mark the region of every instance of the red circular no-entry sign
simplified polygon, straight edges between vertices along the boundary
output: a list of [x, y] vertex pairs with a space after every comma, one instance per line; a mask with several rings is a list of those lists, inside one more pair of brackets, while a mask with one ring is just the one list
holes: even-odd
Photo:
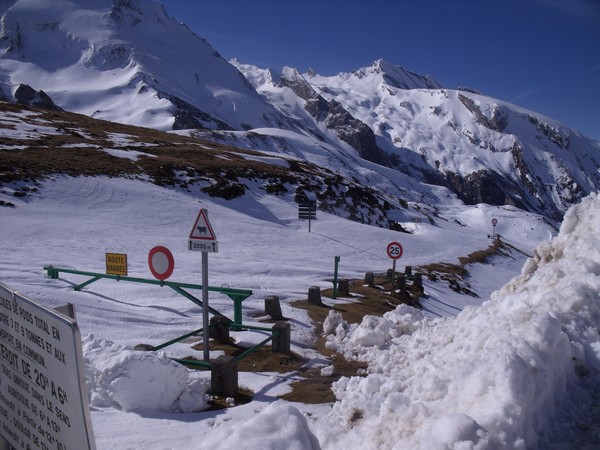
[[174, 269], [174, 258], [169, 249], [163, 246], [156, 246], [149, 251], [148, 258], [148, 264], [151, 272], [154, 277], [162, 281], [170, 277]]
[[402, 255], [403, 251], [402, 245], [400, 243], [396, 242], [391, 242], [387, 247], [387, 253], [390, 258], [395, 260], [399, 259]]

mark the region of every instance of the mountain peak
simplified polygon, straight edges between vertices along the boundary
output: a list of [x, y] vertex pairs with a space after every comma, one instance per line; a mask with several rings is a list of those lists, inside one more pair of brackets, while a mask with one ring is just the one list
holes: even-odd
[[359, 69], [352, 74], [356, 77], [361, 78], [373, 75], [377, 75], [382, 77], [384, 83], [393, 87], [404, 89], [439, 89], [443, 87], [430, 75], [423, 76], [411, 71], [407, 70], [400, 66], [394, 65], [382, 59], [378, 59], [372, 63], [369, 67]]
[[[195, 128], [223, 129], [232, 127], [248, 129], [283, 122], [280, 114], [258, 94], [246, 79], [209, 44], [186, 26], [172, 19], [159, 2], [143, 0], [11, 0], [10, 7], [4, 0], [0, 0], [1, 22], [0, 53], [0, 88], [10, 97], [20, 84], [28, 85], [36, 91], [42, 89], [63, 109], [104, 119], [163, 129], [180, 128], [182, 123]], [[121, 103], [124, 94], [129, 100]]]

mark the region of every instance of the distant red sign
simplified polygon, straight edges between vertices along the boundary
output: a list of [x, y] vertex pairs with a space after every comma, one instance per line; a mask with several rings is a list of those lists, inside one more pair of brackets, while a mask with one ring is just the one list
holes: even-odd
[[493, 218], [492, 221], [492, 225], [493, 225], [495, 226], [498, 222], [496, 218]]

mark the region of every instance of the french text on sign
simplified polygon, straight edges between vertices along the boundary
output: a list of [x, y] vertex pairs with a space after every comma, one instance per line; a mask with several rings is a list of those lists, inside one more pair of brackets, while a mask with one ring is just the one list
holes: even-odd
[[106, 274], [118, 275], [127, 276], [127, 254], [111, 253], [105, 253], [106, 267]]
[[80, 332], [75, 321], [23, 296], [0, 283], [0, 297], [4, 319], [0, 320], [0, 368], [1, 372], [0, 391], [0, 433], [14, 448], [45, 449], [96, 449], [91, 424], [83, 363]]

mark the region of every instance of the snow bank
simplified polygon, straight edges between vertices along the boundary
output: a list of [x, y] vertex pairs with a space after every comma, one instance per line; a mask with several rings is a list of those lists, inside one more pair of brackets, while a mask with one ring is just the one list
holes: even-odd
[[558, 439], [575, 439], [582, 429], [596, 427], [589, 415], [589, 393], [600, 387], [600, 196], [593, 194], [567, 212], [558, 236], [537, 248], [519, 275], [478, 308], [468, 307], [455, 318], [427, 321], [420, 313], [405, 306], [381, 318], [367, 316], [360, 325], [348, 325], [338, 316], [330, 315], [324, 325], [329, 347], [349, 356], [369, 362], [369, 376], [342, 378], [333, 385], [338, 399], [328, 419], [316, 425], [322, 448], [356, 448], [437, 449], [548, 448]]
[[317, 439], [310, 430], [306, 419], [298, 409], [283, 401], [277, 401], [268, 405], [264, 410], [242, 423], [237, 424], [233, 429], [229, 428], [213, 431], [207, 440], [202, 443], [202, 448], [228, 448], [251, 449], [278, 450], [284, 449], [289, 450], [317, 450], [321, 448]]
[[95, 408], [117, 408], [125, 411], [182, 412], [198, 411], [207, 408], [208, 392], [209, 384], [202, 380], [190, 380], [188, 370], [183, 366], [170, 360], [164, 353], [137, 351], [132, 350], [104, 339], [96, 339], [91, 333], [82, 340], [87, 385], [90, 397], [90, 407]]

